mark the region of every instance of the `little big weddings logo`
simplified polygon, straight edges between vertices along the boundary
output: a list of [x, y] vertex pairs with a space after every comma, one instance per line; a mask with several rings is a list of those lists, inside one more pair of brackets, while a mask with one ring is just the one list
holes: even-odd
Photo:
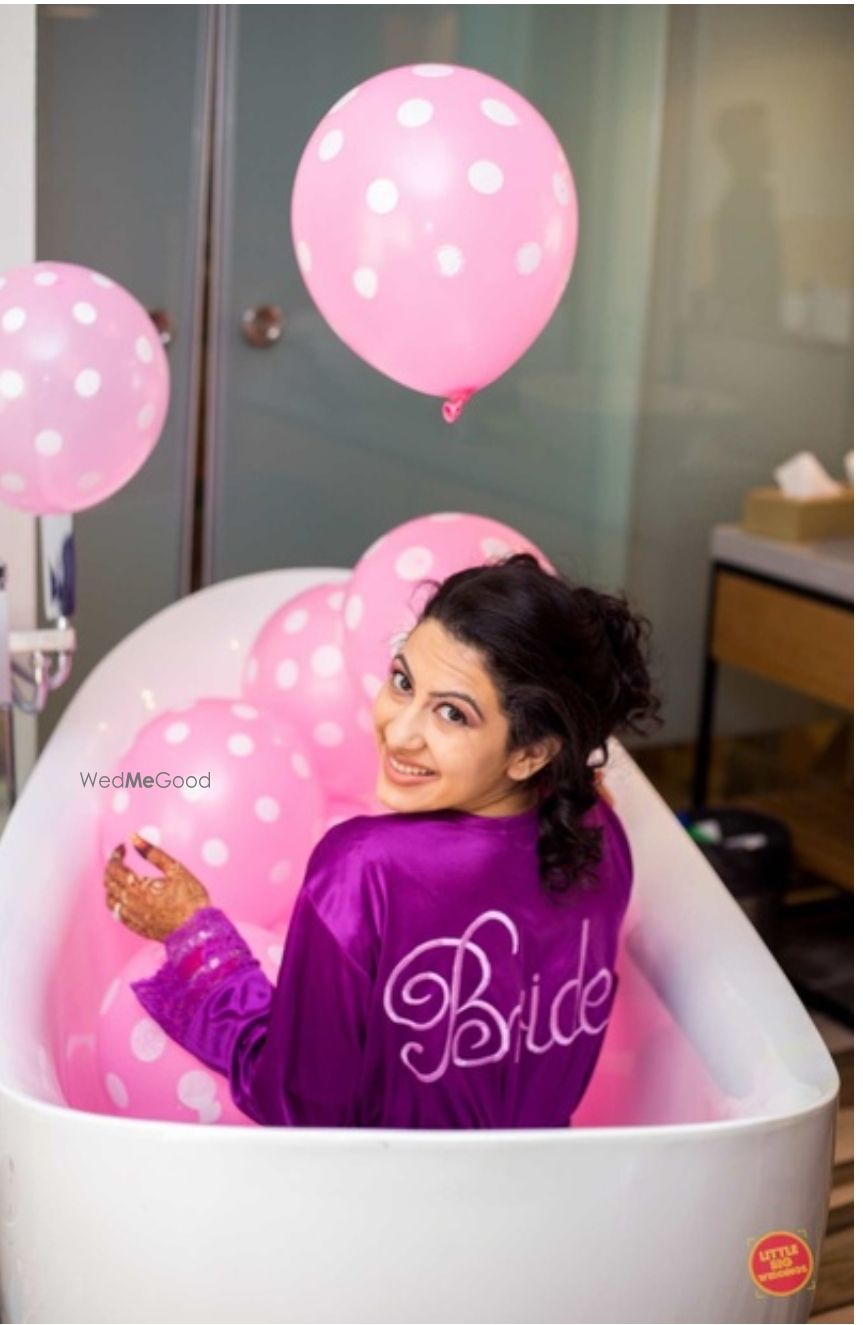
[[131, 788], [148, 788], [157, 787], [163, 789], [168, 787], [209, 789], [211, 775], [209, 771], [201, 775], [173, 775], [163, 769], [154, 775], [128, 771], [111, 775], [80, 772], [82, 786], [106, 788], [112, 786], [118, 789]]

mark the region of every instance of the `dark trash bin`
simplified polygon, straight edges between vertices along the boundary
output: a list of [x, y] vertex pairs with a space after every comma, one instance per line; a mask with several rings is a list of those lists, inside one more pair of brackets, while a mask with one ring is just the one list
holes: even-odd
[[772, 816], [745, 809], [707, 806], [695, 812], [685, 812], [678, 816], [724, 883], [768, 945], [775, 949], [778, 940], [783, 902], [792, 876], [793, 850], [790, 830], [784, 822]]

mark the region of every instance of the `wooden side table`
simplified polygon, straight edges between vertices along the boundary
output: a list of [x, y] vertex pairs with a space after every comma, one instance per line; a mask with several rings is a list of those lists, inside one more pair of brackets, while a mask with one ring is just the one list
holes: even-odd
[[[718, 665], [735, 666], [852, 713], [853, 709], [853, 539], [808, 544], [792, 544], [748, 534], [736, 525], [719, 525], [712, 532], [709, 604], [699, 723], [692, 794], [693, 810], [703, 809], [707, 798]], [[816, 849], [821, 869], [825, 860], [832, 881], [852, 887], [850, 850], [840, 850], [834, 861], [829, 848], [830, 796], [819, 807], [807, 793], [782, 793], [788, 806], [796, 800], [795, 848], [801, 866], [811, 865], [806, 846], [814, 831], [824, 839]], [[769, 810], [770, 797], [759, 796], [756, 808]], [[755, 809], [756, 797], [748, 800]]]

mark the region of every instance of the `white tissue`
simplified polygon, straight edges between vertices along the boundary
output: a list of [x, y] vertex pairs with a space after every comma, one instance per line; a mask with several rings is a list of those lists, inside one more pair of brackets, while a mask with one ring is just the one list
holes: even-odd
[[831, 478], [818, 459], [810, 451], [803, 451], [790, 458], [774, 471], [774, 477], [785, 496], [797, 499], [815, 498], [834, 495], [842, 491], [842, 485]]

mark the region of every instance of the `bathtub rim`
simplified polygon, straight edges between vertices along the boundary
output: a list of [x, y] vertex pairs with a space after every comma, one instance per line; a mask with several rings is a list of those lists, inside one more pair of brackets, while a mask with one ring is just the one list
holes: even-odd
[[[616, 1126], [458, 1129], [449, 1128], [295, 1127], [262, 1124], [255, 1128], [216, 1123], [204, 1125], [188, 1122], [124, 1117], [38, 1099], [0, 1081], [0, 1097], [5, 1096], [21, 1107], [49, 1117], [59, 1115], [76, 1119], [82, 1127], [132, 1127], [139, 1133], [154, 1132], [166, 1140], [232, 1134], [240, 1139], [227, 1144], [249, 1144], [248, 1137], [269, 1138], [252, 1142], [257, 1145], [282, 1144], [283, 1135], [297, 1137], [296, 1145], [309, 1138], [341, 1146], [416, 1146], [420, 1148], [442, 1144], [457, 1146], [494, 1146], [499, 1140], [512, 1144], [588, 1144], [572, 1139], [583, 1137], [608, 1144], [621, 1140], [656, 1143], [702, 1139], [761, 1132], [796, 1123], [829, 1109], [837, 1113], [841, 1081], [835, 1064], [830, 1057], [834, 1080], [832, 1091], [793, 1111], [757, 1117], [724, 1118], [706, 1122], [638, 1124]], [[202, 1139], [194, 1144], [213, 1144]]]

